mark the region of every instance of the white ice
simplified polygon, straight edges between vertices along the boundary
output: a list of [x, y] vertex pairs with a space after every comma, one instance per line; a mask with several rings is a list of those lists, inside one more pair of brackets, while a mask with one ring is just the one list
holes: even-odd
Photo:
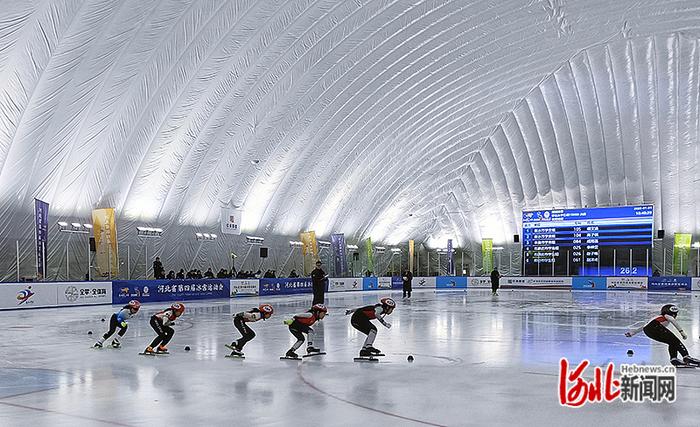
[[[91, 349], [116, 306], [85, 307], [1, 312], [2, 326], [0, 353], [0, 426], [152, 425], [171, 426], [325, 426], [371, 425], [392, 426], [429, 425], [470, 426], [700, 426], [700, 370], [678, 371], [677, 402], [660, 404], [589, 404], [580, 409], [560, 408], [557, 397], [557, 363], [563, 355], [574, 363], [586, 358], [595, 363], [668, 363], [666, 346], [651, 342], [642, 334], [629, 339], [623, 336], [626, 326], [650, 318], [664, 303], [673, 302], [680, 306], [679, 322], [690, 333], [686, 344], [692, 354], [700, 355], [699, 296], [636, 292], [502, 291], [497, 299], [481, 289], [467, 292], [415, 292], [411, 301], [403, 301], [397, 292], [335, 293], [326, 296], [330, 314], [318, 327], [318, 344], [328, 355], [299, 362], [278, 360], [294, 340], [282, 322], [292, 314], [307, 309], [311, 295], [266, 298], [277, 310], [271, 320], [250, 325], [258, 336], [245, 347], [246, 360], [227, 360], [224, 345], [239, 337], [231, 322], [231, 314], [257, 305], [262, 299], [246, 298], [186, 303], [188, 309], [176, 328], [169, 357], [138, 356], [153, 336], [148, 317], [166, 304], [147, 304], [131, 322], [122, 349]], [[376, 365], [352, 362], [365, 337], [351, 328], [343, 309], [369, 304], [390, 293], [398, 302], [398, 309], [388, 318], [394, 328], [380, 330], [375, 345], [388, 355]], [[407, 363], [407, 354], [415, 355], [415, 363]], [[627, 349], [635, 350], [633, 358], [626, 355]]]

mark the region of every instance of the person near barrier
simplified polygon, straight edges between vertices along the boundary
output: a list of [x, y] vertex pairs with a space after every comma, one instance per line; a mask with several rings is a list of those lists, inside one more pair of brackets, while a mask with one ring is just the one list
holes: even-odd
[[311, 272], [313, 294], [313, 298], [312, 305], [323, 304], [325, 300], [325, 287], [328, 276], [322, 268], [322, 264], [320, 260], [316, 261], [316, 265], [315, 269]]
[[[681, 335], [684, 340], [687, 339], [687, 335], [676, 320], [679, 310], [677, 306], [673, 304], [666, 304], [661, 309], [660, 315], [656, 316], [643, 326], [631, 329], [624, 336], [631, 337], [642, 331], [651, 339], [668, 345], [668, 349], [671, 363], [675, 366], [681, 367], [688, 366], [700, 366], [700, 360], [689, 356], [689, 352], [682, 342], [668, 327], [669, 323], [673, 325]], [[683, 359], [677, 358], [679, 352]]]
[[255, 333], [247, 324], [262, 320], [266, 320], [270, 318], [274, 312], [272, 305], [264, 303], [253, 309], [235, 314], [233, 317], [233, 322], [235, 327], [241, 334], [241, 338], [231, 343], [231, 345], [226, 345], [226, 347], [232, 350], [231, 356], [237, 356], [241, 357], [244, 355], [242, 351], [243, 347], [257, 335]]
[[381, 299], [379, 304], [370, 305], [355, 309], [346, 310], [345, 314], [348, 315], [352, 313], [351, 324], [357, 330], [367, 335], [366, 339], [360, 352], [360, 357], [371, 357], [374, 355], [380, 355], [381, 351], [373, 347], [373, 344], [377, 334], [377, 328], [370, 321], [376, 319], [387, 328], [391, 328], [391, 324], [385, 321], [384, 317], [391, 314], [397, 305], [393, 299], [386, 297]]
[[127, 321], [138, 313], [141, 305], [139, 301], [135, 300], [131, 300], [128, 304], [124, 306], [121, 310], [116, 313], [113, 313], [110, 319], [109, 330], [93, 346], [97, 348], [102, 348], [104, 341], [108, 340], [119, 328], [117, 334], [119, 336], [114, 338], [111, 344], [113, 348], [118, 348], [122, 345], [119, 339], [124, 336], [128, 327]]
[[294, 315], [292, 319], [286, 320], [284, 323], [289, 326], [289, 331], [297, 340], [287, 352], [284, 358], [295, 359], [299, 358], [296, 350], [304, 343], [305, 339], [303, 334], [307, 334], [308, 341], [307, 344], [307, 355], [317, 353], [321, 353], [320, 349], [313, 346], [314, 331], [311, 327], [318, 321], [322, 320], [328, 312], [326, 306], [322, 304], [315, 304], [307, 312]]
[[502, 276], [499, 271], [495, 268], [494, 268], [490, 275], [491, 285], [492, 291], [492, 295], [497, 296], [499, 296], [497, 292], [499, 288], [500, 284], [499, 283]]
[[403, 287], [403, 298], [409, 297], [408, 298], [412, 297], [411, 296], [412, 288], [412, 283], [413, 275], [411, 271], [407, 270], [406, 269], [403, 273], [402, 277]]
[[174, 329], [170, 326], [174, 325], [176, 319], [184, 313], [186, 307], [181, 303], [175, 303], [168, 308], [153, 315], [150, 320], [150, 324], [156, 333], [158, 335], [145, 350], [143, 354], [151, 355], [154, 354], [167, 354], [168, 352], [167, 346], [174, 334]]

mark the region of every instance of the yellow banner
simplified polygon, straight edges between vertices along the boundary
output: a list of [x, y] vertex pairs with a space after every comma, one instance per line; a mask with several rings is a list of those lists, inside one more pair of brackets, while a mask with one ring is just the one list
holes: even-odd
[[316, 238], [315, 231], [308, 231], [300, 233], [300, 239], [302, 243], [302, 252], [304, 263], [304, 275], [309, 275], [314, 268], [315, 261], [318, 260], [318, 251]]
[[116, 277], [119, 273], [117, 237], [117, 233], [115, 221], [115, 213], [113, 208], [106, 208], [93, 210], [92, 215], [93, 228], [96, 250], [96, 267], [99, 277]]
[[493, 239], [489, 238], [485, 238], [487, 239], [482, 239], [482, 265], [484, 274], [487, 274], [491, 272], [493, 268]]
[[408, 249], [409, 255], [408, 265], [408, 269], [412, 274], [414, 271], [414, 258], [415, 244], [414, 240], [409, 240], [408, 245], [409, 243], [409, 251]]

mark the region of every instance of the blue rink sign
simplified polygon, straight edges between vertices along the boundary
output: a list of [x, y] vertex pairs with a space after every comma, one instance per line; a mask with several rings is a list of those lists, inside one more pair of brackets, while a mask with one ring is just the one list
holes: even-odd
[[180, 279], [173, 280], [112, 281], [113, 304], [123, 304], [135, 298], [143, 303], [166, 301], [183, 301], [201, 299], [230, 298], [230, 283], [228, 279], [200, 279], [196, 280]]
[[309, 293], [313, 290], [311, 278], [292, 278], [288, 279], [260, 279], [260, 296], [269, 295], [281, 295], [301, 293]]
[[577, 276], [573, 277], [572, 288], [576, 290], [607, 290], [607, 278], [600, 276]]
[[650, 277], [648, 280], [648, 290], [691, 290], [692, 280], [690, 277], [680, 276], [667, 276], [663, 277]]
[[441, 289], [463, 289], [467, 288], [467, 277], [459, 276], [439, 276], [436, 280], [436, 288]]

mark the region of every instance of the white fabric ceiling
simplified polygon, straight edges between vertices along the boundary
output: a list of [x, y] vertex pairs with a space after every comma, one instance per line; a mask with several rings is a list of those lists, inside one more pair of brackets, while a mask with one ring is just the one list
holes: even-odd
[[[452, 236], [461, 244], [488, 236], [506, 242], [518, 229], [521, 208], [568, 207], [649, 202], [657, 205], [657, 227], [694, 233], [700, 227], [697, 153], [700, 3], [696, 1], [548, 1], [260, 0], [86, 0], [40, 1], [2, 0], [0, 11], [0, 218], [3, 240], [32, 233], [32, 198], [49, 201], [52, 218], [88, 218], [93, 207], [116, 207], [121, 234], [133, 224], [216, 229], [220, 207], [229, 203], [245, 209], [243, 231], [266, 235], [293, 235], [308, 228], [322, 235], [343, 231], [351, 240], [367, 237], [393, 244], [412, 238], [439, 243]], [[163, 244], [182, 239], [173, 231]]]

